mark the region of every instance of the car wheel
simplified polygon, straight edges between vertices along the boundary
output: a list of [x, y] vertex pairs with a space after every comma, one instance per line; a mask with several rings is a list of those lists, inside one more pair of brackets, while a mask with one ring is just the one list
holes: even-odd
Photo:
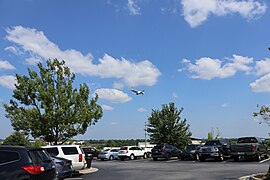
[[262, 159], [260, 155], [261, 154], [257, 154], [256, 159], [257, 161], [261, 161]]
[[109, 156], [109, 160], [113, 160], [115, 158], [112, 156], [113, 155]]
[[199, 156], [200, 155], [196, 154], [195, 158], [198, 162], [199, 160]]
[[102, 161], [104, 161], [103, 157], [101, 160]]
[[152, 160], [157, 161], [157, 158], [155, 157], [152, 158], [154, 159]]
[[201, 157], [199, 157], [199, 161], [204, 162], [205, 160], [205, 158]]
[[132, 153], [130, 156], [130, 160], [134, 160], [135, 158], [135, 157]]
[[235, 162], [238, 162], [239, 160], [239, 156], [234, 156], [233, 158]]
[[143, 158], [146, 159], [148, 157], [146, 152], [145, 154], [144, 152]]
[[219, 160], [219, 161], [223, 161], [224, 159], [224, 157], [222, 153], [220, 153]]
[[123, 157], [118, 158], [122, 161], [124, 161], [125, 158]]
[[166, 160], [170, 160], [170, 154], [167, 154], [166, 156]]

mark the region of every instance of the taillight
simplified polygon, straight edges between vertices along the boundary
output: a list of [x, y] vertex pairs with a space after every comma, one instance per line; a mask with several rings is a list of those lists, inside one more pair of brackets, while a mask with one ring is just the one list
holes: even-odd
[[126, 153], [128, 153], [128, 150], [126, 150]]
[[83, 157], [82, 154], [79, 154], [79, 162], [82, 162]]
[[38, 174], [44, 172], [45, 170], [43, 166], [23, 166], [22, 168], [31, 174]]
[[256, 150], [256, 147], [253, 143], [251, 146], [251, 150], [254, 151]]

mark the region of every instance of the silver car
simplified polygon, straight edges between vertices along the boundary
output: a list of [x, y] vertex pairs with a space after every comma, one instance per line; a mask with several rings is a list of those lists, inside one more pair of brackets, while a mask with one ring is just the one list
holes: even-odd
[[114, 159], [118, 159], [118, 153], [119, 149], [107, 149], [103, 151], [101, 151], [98, 155], [98, 159], [104, 160], [105, 159], [112, 160]]

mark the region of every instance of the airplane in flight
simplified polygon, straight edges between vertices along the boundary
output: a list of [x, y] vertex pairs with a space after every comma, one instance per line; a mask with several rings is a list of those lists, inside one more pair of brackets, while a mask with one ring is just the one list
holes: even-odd
[[140, 94], [144, 95], [144, 90], [140, 91], [142, 90], [135, 90], [133, 87], [131, 90], [134, 94], [139, 95]]

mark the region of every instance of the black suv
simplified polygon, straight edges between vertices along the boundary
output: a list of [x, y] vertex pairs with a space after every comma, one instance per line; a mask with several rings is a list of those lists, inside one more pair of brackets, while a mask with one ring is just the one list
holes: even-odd
[[0, 179], [9, 180], [37, 180], [52, 180], [56, 179], [56, 172], [55, 165], [51, 158], [44, 149], [40, 148], [27, 147], [23, 146], [0, 145]]
[[154, 147], [151, 151], [153, 160], [155, 161], [159, 158], [164, 158], [168, 160], [172, 157], [176, 157], [180, 158], [181, 151], [179, 149], [172, 145], [166, 144], [162, 145], [160, 145], [154, 146]]
[[199, 160], [202, 161], [203, 161], [208, 158], [212, 158], [221, 161], [223, 161], [225, 157], [230, 155], [230, 146], [226, 140], [209, 140], [211, 141], [207, 141], [202, 147], [197, 150]]

